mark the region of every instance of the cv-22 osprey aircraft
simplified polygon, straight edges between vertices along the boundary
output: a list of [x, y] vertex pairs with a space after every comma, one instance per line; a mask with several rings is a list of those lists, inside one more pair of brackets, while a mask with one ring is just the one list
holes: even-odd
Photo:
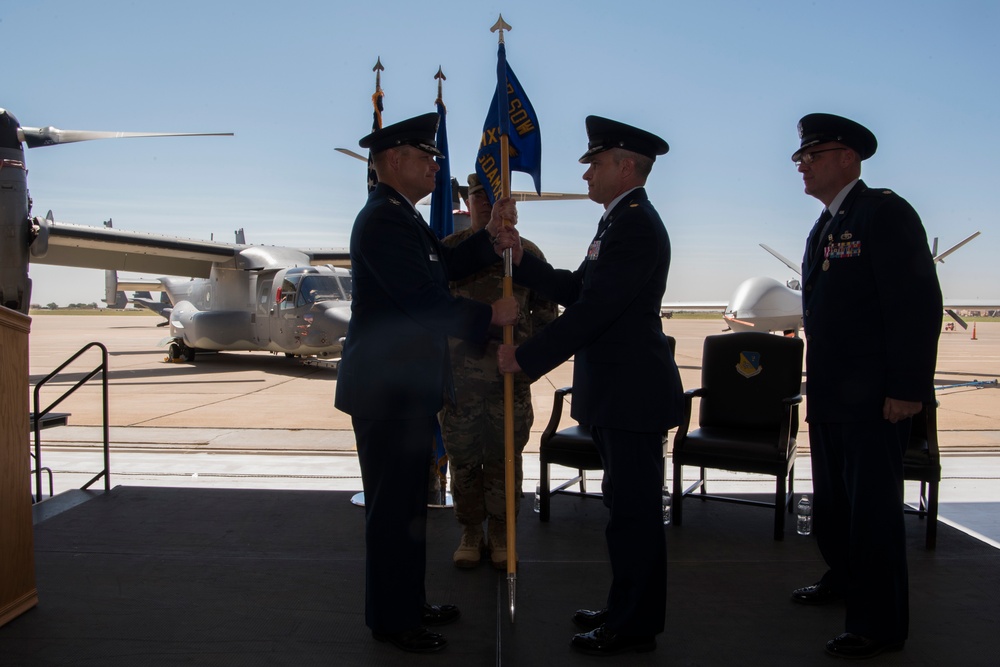
[[27, 314], [32, 284], [27, 276], [28, 262], [42, 264], [189, 277], [159, 281], [171, 297], [169, 357], [193, 360], [199, 351], [268, 351], [296, 356], [339, 356], [350, 315], [349, 252], [345, 249], [304, 249], [198, 240], [57, 222], [50, 211], [46, 218], [32, 217], [22, 142], [29, 148], [94, 139], [157, 136], [206, 136], [201, 134], [68, 131], [22, 127], [11, 112], [0, 110], [0, 304]]

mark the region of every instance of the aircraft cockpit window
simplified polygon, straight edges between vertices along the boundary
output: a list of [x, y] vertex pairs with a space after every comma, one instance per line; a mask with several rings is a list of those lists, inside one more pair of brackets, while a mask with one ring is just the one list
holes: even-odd
[[339, 285], [335, 277], [331, 276], [310, 275], [303, 277], [300, 283], [296, 305], [300, 306], [312, 304], [318, 302], [336, 300], [344, 300]]
[[298, 281], [287, 278], [283, 280], [281, 285], [277, 292], [277, 300], [281, 309], [288, 309], [296, 306], [297, 296], [299, 290]]

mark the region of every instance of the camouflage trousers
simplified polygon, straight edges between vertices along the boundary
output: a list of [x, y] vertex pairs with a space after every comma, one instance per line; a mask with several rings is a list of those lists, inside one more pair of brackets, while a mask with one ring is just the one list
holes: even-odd
[[[495, 521], [506, 521], [505, 480], [505, 448], [503, 391], [501, 383], [500, 391], [492, 391], [485, 395], [481, 392], [463, 392], [457, 387], [457, 405], [446, 404], [440, 415], [443, 439], [448, 458], [452, 488], [453, 504], [457, 520], [464, 525], [479, 525], [488, 517]], [[523, 478], [522, 463], [522, 452], [529, 438], [533, 417], [530, 390], [526, 388], [514, 391], [514, 437], [515, 459], [515, 517], [520, 505], [520, 492]]]

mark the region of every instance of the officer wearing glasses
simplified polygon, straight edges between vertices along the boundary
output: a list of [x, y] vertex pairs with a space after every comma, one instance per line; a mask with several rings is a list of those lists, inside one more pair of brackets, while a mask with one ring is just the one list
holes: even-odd
[[815, 532], [828, 570], [817, 583], [793, 591], [792, 601], [815, 606], [843, 599], [846, 603], [845, 632], [826, 643], [826, 653], [842, 658], [866, 658], [903, 648], [908, 632], [908, 584], [902, 498], [902, 457], [909, 435], [911, 420], [934, 395], [933, 379], [942, 314], [942, 298], [924, 228], [915, 210], [892, 190], [868, 187], [861, 179], [861, 162], [874, 154], [878, 143], [873, 133], [860, 124], [839, 116], [817, 113], [804, 116], [799, 123], [800, 148], [791, 156], [802, 176], [805, 191], [826, 206], [809, 235], [803, 260], [803, 320], [806, 339], [807, 411], [815, 497]]

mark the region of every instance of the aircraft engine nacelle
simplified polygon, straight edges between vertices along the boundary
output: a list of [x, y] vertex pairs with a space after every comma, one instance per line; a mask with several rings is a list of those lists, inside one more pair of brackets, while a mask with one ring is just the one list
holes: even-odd
[[222, 351], [226, 350], [239, 351], [257, 349], [252, 340], [251, 312], [245, 311], [202, 311], [189, 302], [183, 301], [174, 305], [170, 313], [169, 320], [171, 336], [184, 342], [186, 346], [193, 349]]
[[[28, 276], [28, 250], [31, 240], [31, 223], [27, 189], [26, 170], [23, 151], [10, 148], [0, 147], [0, 305], [27, 314], [30, 304], [31, 282]], [[0, 126], [7, 115], [5, 111], [0, 116]]]

